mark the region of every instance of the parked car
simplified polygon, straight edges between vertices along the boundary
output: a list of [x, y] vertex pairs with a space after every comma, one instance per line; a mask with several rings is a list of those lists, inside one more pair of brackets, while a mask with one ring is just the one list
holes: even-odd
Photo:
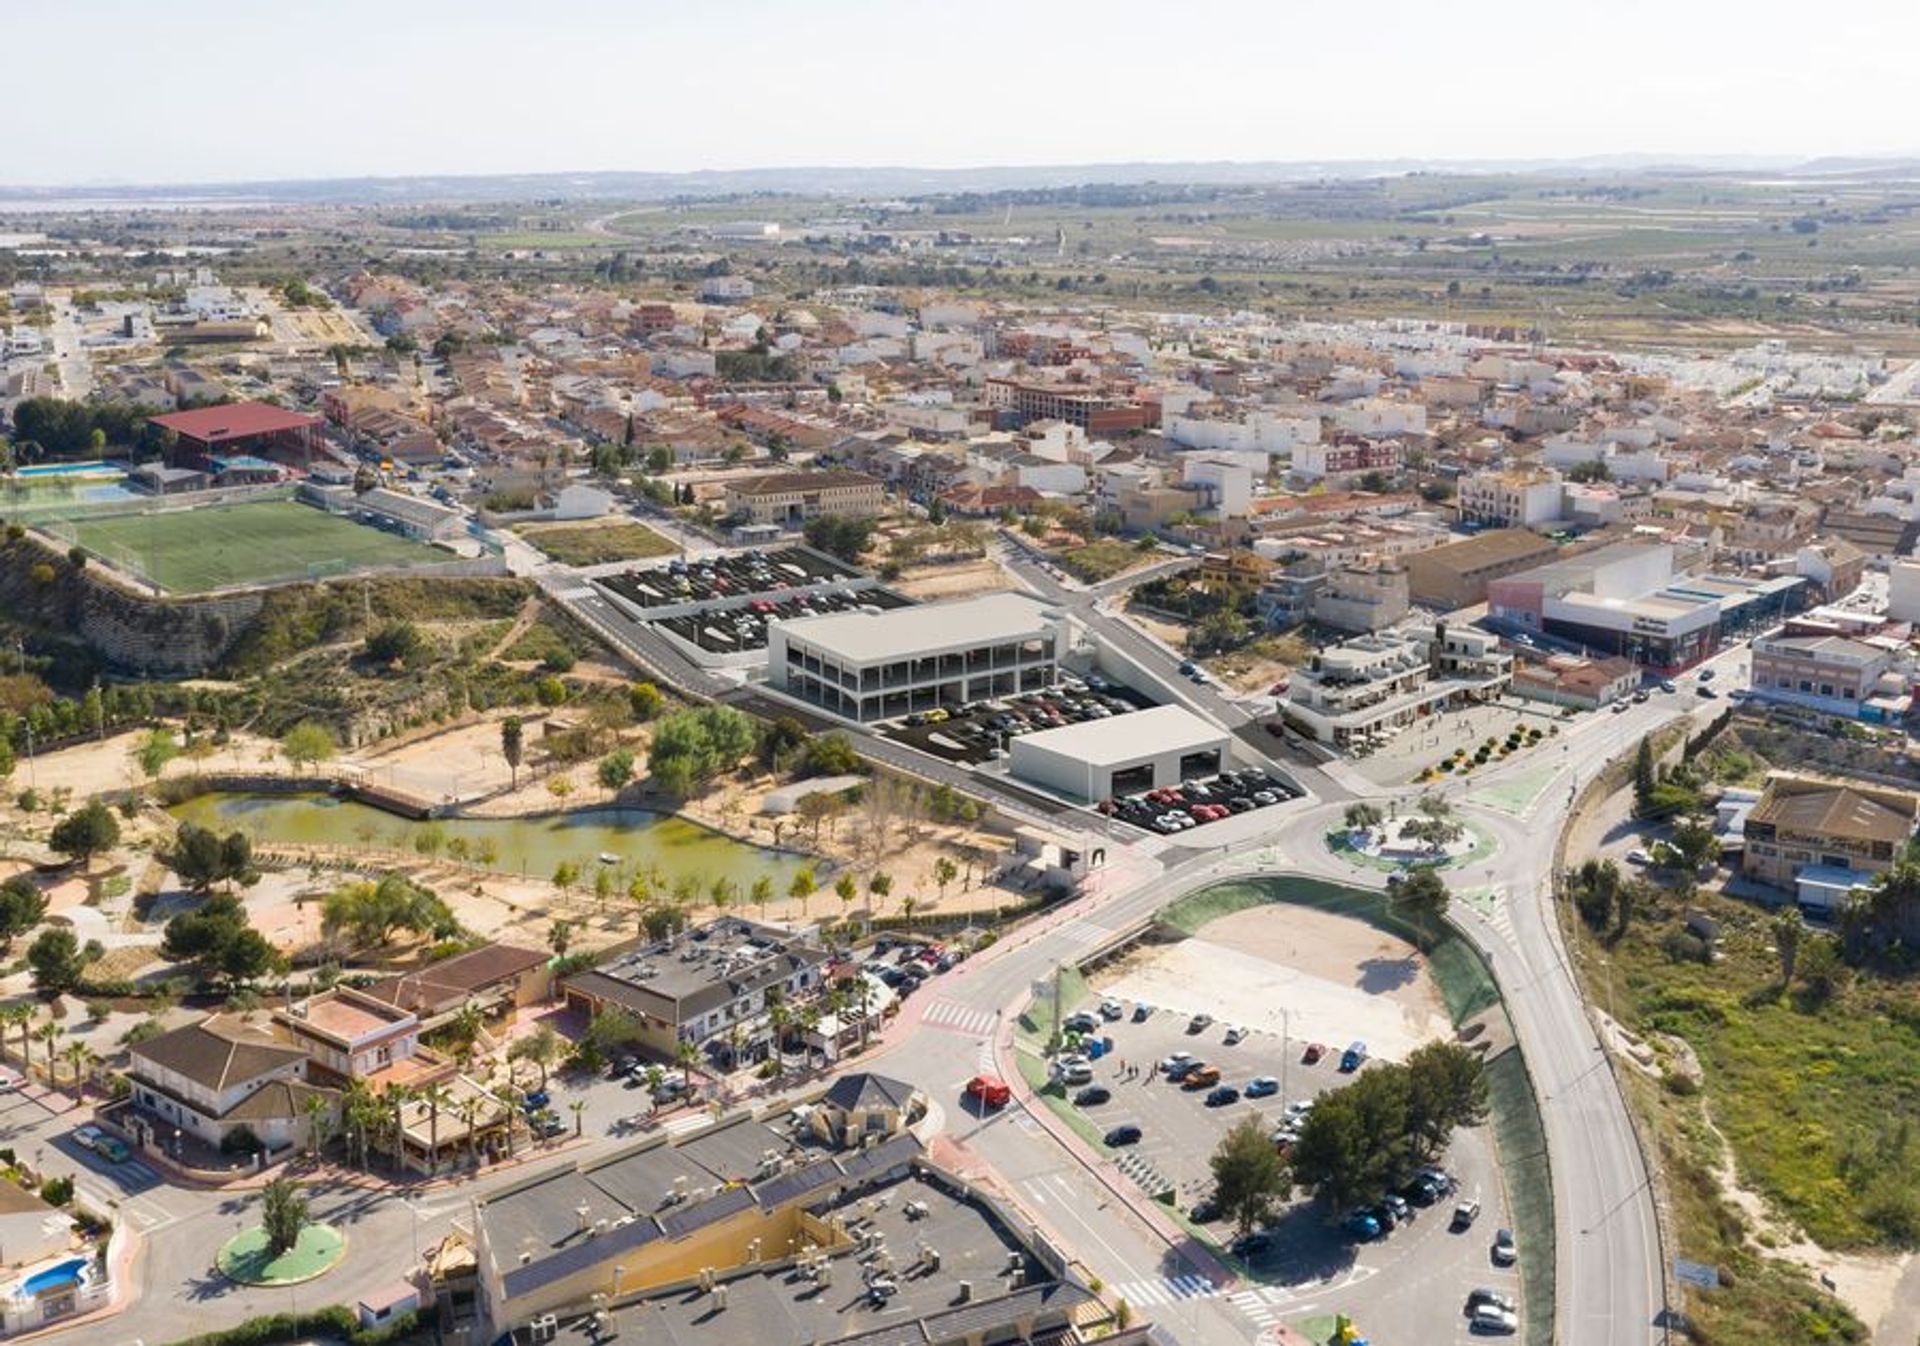
[[1010, 1087], [997, 1075], [975, 1075], [968, 1083], [965, 1090], [967, 1096], [974, 1098], [983, 1108], [999, 1108], [1008, 1103], [1011, 1096]]
[[1233, 1046], [1244, 1040], [1247, 1035], [1247, 1030], [1241, 1026], [1235, 1025], [1228, 1028], [1224, 1037], [1224, 1045]]
[[542, 1110], [529, 1116], [528, 1121], [529, 1129], [540, 1138], [552, 1138], [565, 1132], [566, 1126], [552, 1110]]
[[523, 1097], [522, 1106], [529, 1113], [545, 1108], [550, 1104], [550, 1096], [545, 1090], [536, 1090], [528, 1093]]
[[1142, 1138], [1142, 1129], [1136, 1124], [1123, 1124], [1110, 1129], [1105, 1133], [1104, 1142], [1108, 1147], [1119, 1147], [1137, 1144]]
[[1347, 1218], [1344, 1227], [1351, 1236], [1361, 1241], [1369, 1241], [1379, 1238], [1383, 1231], [1379, 1220], [1367, 1211], [1356, 1211]]
[[1404, 1223], [1412, 1218], [1412, 1210], [1407, 1201], [1398, 1194], [1388, 1193], [1382, 1200], [1382, 1206], [1394, 1216], [1395, 1220]]
[[1097, 1031], [1102, 1023], [1099, 1017], [1091, 1012], [1081, 1011], [1067, 1017], [1062, 1026], [1069, 1031], [1081, 1033], [1091, 1033]]
[[1711, 668], [1702, 668], [1698, 674], [1698, 681], [1702, 683], [1710, 682], [1716, 675], [1715, 671]]
[[0, 1067], [0, 1093], [11, 1092], [21, 1087], [24, 1083], [23, 1077], [15, 1072]]
[[1190, 1034], [1196, 1034], [1202, 1032], [1214, 1022], [1211, 1015], [1201, 1012], [1192, 1016], [1189, 1022], [1187, 1030]]
[[1713, 687], [1702, 684], [1697, 689], [1697, 696], [1703, 699], [1717, 699], [1719, 694]]
[[1253, 1258], [1268, 1250], [1273, 1245], [1273, 1236], [1266, 1230], [1254, 1230], [1235, 1239], [1230, 1246], [1233, 1253], [1243, 1258]]
[[1195, 1223], [1202, 1224], [1210, 1223], [1221, 1218], [1224, 1211], [1216, 1199], [1210, 1197], [1203, 1199], [1190, 1208], [1188, 1218]]
[[1180, 1079], [1197, 1062], [1192, 1053], [1184, 1051], [1176, 1051], [1160, 1062], [1160, 1070], [1173, 1079]]
[[1471, 1312], [1469, 1326], [1473, 1332], [1491, 1334], [1510, 1334], [1517, 1331], [1517, 1314], [1493, 1305], [1483, 1305]]
[[1093, 1078], [1092, 1066], [1085, 1062], [1075, 1062], [1073, 1063], [1056, 1063], [1055, 1069], [1058, 1076], [1066, 1085], [1075, 1086], [1090, 1084]]
[[1632, 695], [1633, 702], [1637, 704], [1642, 704], [1650, 701], [1650, 693], [1643, 688], [1635, 691]]
[[1075, 1105], [1082, 1107], [1096, 1106], [1110, 1102], [1111, 1092], [1106, 1086], [1091, 1085], [1080, 1090], [1072, 1097]]
[[1475, 1288], [1467, 1298], [1465, 1312], [1470, 1314], [1482, 1306], [1491, 1306], [1509, 1312], [1517, 1312], [1517, 1306], [1512, 1297], [1489, 1288]]
[[1278, 1092], [1279, 1086], [1278, 1080], [1271, 1076], [1259, 1076], [1250, 1080], [1245, 1087], [1245, 1094], [1248, 1099], [1272, 1096]]
[[1240, 1092], [1236, 1087], [1229, 1085], [1221, 1085], [1211, 1090], [1207, 1095], [1205, 1101], [1206, 1106], [1211, 1107], [1225, 1106], [1238, 1101], [1241, 1097]]
[[1480, 1212], [1480, 1204], [1476, 1199], [1459, 1202], [1454, 1209], [1450, 1227], [1455, 1232], [1465, 1231], [1474, 1223]]
[[1124, 1011], [1122, 1004], [1118, 1001], [1110, 998], [1102, 1001], [1100, 1008], [1100, 1014], [1104, 1019], [1117, 1021], [1123, 1017]]
[[1302, 1099], [1289, 1103], [1287, 1107], [1287, 1116], [1297, 1121], [1305, 1118], [1313, 1111], [1315, 1104], [1315, 1099]]
[[1343, 1073], [1351, 1073], [1360, 1069], [1366, 1060], [1368, 1054], [1366, 1044], [1360, 1041], [1354, 1041], [1342, 1055], [1339, 1068]]
[[1220, 1081], [1220, 1073], [1217, 1067], [1203, 1063], [1196, 1063], [1185, 1072], [1180, 1082], [1186, 1090], [1195, 1091], [1205, 1088], [1210, 1088]]
[[1305, 1065], [1312, 1065], [1317, 1063], [1325, 1056], [1327, 1049], [1325, 1045], [1317, 1042], [1308, 1043], [1303, 1053], [1302, 1060]]
[[1514, 1264], [1517, 1260], [1517, 1247], [1512, 1231], [1504, 1228], [1497, 1231], [1490, 1250], [1492, 1260], [1495, 1265], [1506, 1266]]
[[1661, 691], [1667, 693], [1671, 693], [1677, 690], [1676, 684], [1671, 680], [1664, 679], [1658, 684]]
[[1136, 1003], [1132, 1015], [1132, 1021], [1136, 1023], [1145, 1022], [1152, 1014], [1152, 1007], [1145, 1003]]

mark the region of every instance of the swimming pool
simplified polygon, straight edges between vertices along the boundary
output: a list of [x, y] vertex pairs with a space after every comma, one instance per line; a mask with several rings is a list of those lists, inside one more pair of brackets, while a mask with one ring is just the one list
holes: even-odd
[[14, 1292], [16, 1298], [36, 1298], [46, 1293], [57, 1291], [83, 1283], [90, 1259], [79, 1256], [43, 1269], [24, 1279]]
[[21, 467], [16, 475], [24, 479], [77, 476], [123, 476], [125, 470], [122, 466], [101, 461], [92, 462], [48, 464]]

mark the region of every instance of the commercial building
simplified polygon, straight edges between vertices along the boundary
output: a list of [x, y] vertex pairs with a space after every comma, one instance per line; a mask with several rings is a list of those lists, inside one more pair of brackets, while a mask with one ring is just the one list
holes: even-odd
[[1520, 663], [1513, 671], [1511, 691], [1516, 696], [1574, 709], [1591, 710], [1614, 703], [1632, 694], [1643, 681], [1639, 669], [1629, 661], [1615, 657], [1591, 658], [1562, 654], [1552, 655], [1541, 661]]
[[392, 975], [361, 988], [362, 995], [416, 1016], [424, 1032], [432, 1032], [469, 1006], [477, 1007], [493, 1023], [510, 1023], [517, 1009], [543, 1002], [550, 993], [552, 979], [548, 953], [499, 943], [489, 943], [413, 971]]
[[1010, 767], [1014, 776], [1075, 801], [1088, 803], [1178, 784], [1184, 780], [1218, 774], [1229, 758], [1231, 736], [1183, 707], [1167, 705], [1105, 719], [1084, 721], [1011, 739]]
[[830, 955], [826, 949], [780, 928], [724, 916], [669, 940], [616, 948], [594, 968], [564, 977], [560, 986], [568, 1004], [590, 1014], [610, 1009], [624, 1010], [639, 1022], [638, 1044], [662, 1060], [673, 1061], [682, 1042], [698, 1047], [725, 1038], [731, 1060], [759, 1059], [767, 1053], [771, 1028], [766, 1012], [776, 1003], [794, 1004], [817, 994], [826, 978]]
[[1829, 914], [1851, 890], [1891, 868], [1912, 835], [1920, 808], [1920, 795], [1883, 787], [1782, 772], [1770, 774], [1760, 799], [1746, 815], [1741, 869], [1748, 878], [1795, 894], [1802, 904]]
[[810, 519], [824, 515], [871, 517], [884, 509], [883, 484], [878, 480], [860, 473], [842, 471], [775, 473], [726, 483], [724, 495], [726, 513], [752, 522], [798, 528]]
[[[1062, 1254], [996, 1199], [928, 1161], [917, 1136], [882, 1109], [863, 1112], [879, 1126], [859, 1132], [857, 1147], [839, 1147], [801, 1120], [778, 1126], [740, 1114], [679, 1142], [655, 1138], [599, 1161], [544, 1172], [475, 1203], [479, 1338], [535, 1346], [553, 1341], [563, 1321], [592, 1315], [594, 1336], [644, 1341], [834, 1342], [842, 1346], [1014, 1346], [1079, 1343], [1081, 1318], [1100, 1315], [1095, 1296], [1072, 1275]], [[1134, 1346], [1139, 1334], [1107, 1338]]]
[[1897, 722], [1904, 717], [1912, 703], [1908, 680], [1895, 671], [1896, 652], [1879, 644], [1828, 635], [1782, 635], [1756, 638], [1752, 643], [1752, 692], [1760, 699], [1804, 706], [1821, 712], [1875, 721]]
[[1561, 517], [1563, 490], [1560, 478], [1553, 474], [1519, 471], [1474, 473], [1459, 480], [1456, 502], [1461, 522], [1487, 526], [1528, 528], [1551, 522]]
[[997, 593], [964, 600], [879, 611], [857, 611], [775, 622], [767, 630], [768, 684], [844, 718], [864, 723], [895, 718], [915, 711], [999, 698], [1054, 685], [1066, 639], [1066, 623], [1057, 611], [1021, 594]]
[[1488, 583], [1544, 563], [1555, 551], [1553, 542], [1525, 528], [1498, 528], [1411, 554], [1407, 558], [1411, 599], [1422, 605], [1444, 611], [1452, 611], [1486, 602]]
[[1297, 731], [1324, 744], [1339, 747], [1389, 738], [1421, 719], [1455, 705], [1495, 699], [1511, 681], [1512, 658], [1500, 651], [1498, 638], [1480, 630], [1439, 626], [1431, 632], [1395, 631], [1366, 636], [1317, 652], [1306, 667], [1292, 672], [1284, 721]]

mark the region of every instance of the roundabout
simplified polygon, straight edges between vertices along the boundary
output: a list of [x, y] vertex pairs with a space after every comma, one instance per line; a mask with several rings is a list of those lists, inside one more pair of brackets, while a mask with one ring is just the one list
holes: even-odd
[[1371, 826], [1336, 825], [1325, 833], [1326, 848], [1347, 864], [1387, 872], [1397, 872], [1418, 868], [1453, 869], [1488, 859], [1499, 849], [1493, 836], [1474, 821], [1455, 817], [1436, 825], [1435, 820], [1413, 815], [1386, 820]]
[[271, 1251], [266, 1230], [262, 1227], [251, 1228], [226, 1241], [216, 1257], [216, 1265], [226, 1278], [249, 1286], [282, 1287], [308, 1282], [331, 1271], [343, 1259], [346, 1249], [346, 1237], [332, 1226], [314, 1224], [303, 1227], [294, 1246], [276, 1254]]

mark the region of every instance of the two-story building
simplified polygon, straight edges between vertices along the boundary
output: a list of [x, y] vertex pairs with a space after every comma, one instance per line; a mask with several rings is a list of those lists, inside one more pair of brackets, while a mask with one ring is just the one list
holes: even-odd
[[1804, 706], [1825, 713], [1876, 721], [1900, 721], [1912, 704], [1907, 679], [1895, 671], [1895, 651], [1878, 644], [1831, 635], [1780, 635], [1759, 637], [1752, 642], [1752, 693], [1760, 699]]
[[1285, 722], [1318, 742], [1341, 747], [1389, 738], [1421, 719], [1453, 705], [1496, 698], [1511, 681], [1511, 657], [1501, 652], [1497, 638], [1483, 631], [1440, 625], [1430, 632], [1399, 630], [1364, 636], [1317, 652], [1306, 667], [1292, 671]]
[[1785, 772], [1769, 774], [1762, 796], [1745, 818], [1742, 871], [1748, 878], [1795, 894], [1800, 905], [1818, 913], [1832, 914], [1851, 891], [1891, 868], [1913, 834], [1920, 811], [1920, 795], [1886, 787]]
[[757, 523], [770, 523], [786, 528], [798, 528], [808, 520], [823, 515], [870, 517], [885, 508], [882, 482], [865, 474], [845, 471], [779, 473], [727, 482], [724, 491], [726, 513]]
[[617, 1009], [632, 1015], [639, 1025], [639, 1045], [664, 1061], [673, 1061], [682, 1042], [701, 1049], [711, 1044], [730, 1060], [755, 1060], [766, 1056], [771, 1040], [768, 1012], [775, 1003], [791, 1004], [813, 998], [824, 985], [830, 959], [827, 949], [781, 929], [735, 917], [723, 917], [664, 941], [617, 948], [594, 968], [566, 976], [561, 983], [566, 1002], [590, 1015]]
[[133, 1110], [127, 1122], [136, 1135], [166, 1149], [175, 1129], [217, 1148], [241, 1127], [256, 1137], [273, 1153], [305, 1143], [309, 1121], [307, 1100], [320, 1097], [331, 1109], [338, 1101], [337, 1091], [309, 1082], [307, 1053], [275, 1025], [228, 1014], [217, 1014], [130, 1047]]

